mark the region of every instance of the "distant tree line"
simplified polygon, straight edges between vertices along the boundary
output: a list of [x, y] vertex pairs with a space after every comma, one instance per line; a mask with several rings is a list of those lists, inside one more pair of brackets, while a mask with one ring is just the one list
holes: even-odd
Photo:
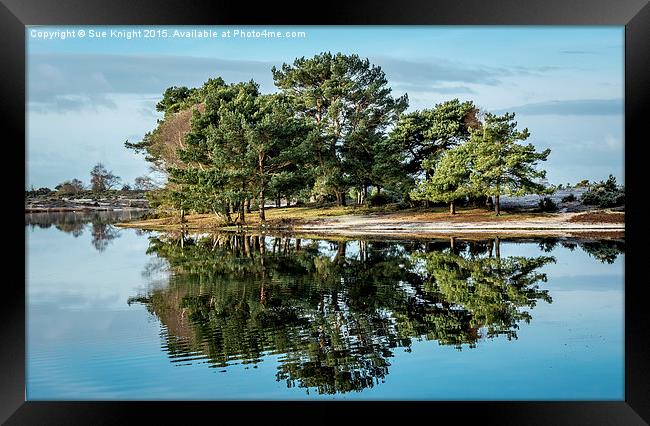
[[90, 172], [90, 184], [87, 186], [80, 180], [76, 178], [62, 182], [54, 187], [54, 190], [44, 187], [37, 189], [32, 188], [30, 191], [26, 191], [26, 195], [31, 196], [47, 195], [53, 192], [61, 194], [79, 194], [88, 191], [98, 193], [114, 190], [129, 191], [133, 190], [138, 191], [149, 191], [156, 188], [154, 181], [148, 176], [140, 176], [135, 178], [133, 186], [125, 184], [120, 187], [121, 182], [121, 178], [108, 169], [100, 162], [93, 167]]

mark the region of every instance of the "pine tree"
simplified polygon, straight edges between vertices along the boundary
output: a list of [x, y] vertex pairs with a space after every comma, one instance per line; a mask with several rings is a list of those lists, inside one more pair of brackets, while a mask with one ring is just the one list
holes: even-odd
[[528, 129], [517, 131], [517, 123], [514, 119], [515, 113], [507, 113], [500, 116], [487, 113], [482, 129], [473, 131], [468, 147], [472, 153], [473, 161], [470, 179], [473, 185], [478, 192], [494, 197], [495, 214], [500, 215], [500, 195], [514, 195], [518, 196], [531, 193], [544, 194], [549, 192], [547, 188], [538, 181], [546, 176], [545, 170], [539, 170], [535, 167], [539, 161], [545, 161], [550, 153], [550, 148], [538, 153], [532, 144], [522, 145], [517, 142], [527, 140], [530, 135]]
[[[361, 141], [360, 135], [372, 135], [383, 130], [397, 115], [404, 111], [408, 103], [407, 96], [393, 98], [384, 73], [380, 67], [370, 64], [369, 59], [362, 59], [357, 55], [332, 54], [327, 51], [308, 59], [303, 57], [295, 60], [292, 66], [285, 63], [280, 69], [272, 68], [275, 84], [291, 99], [298, 113], [307, 118], [314, 129], [310, 137], [311, 149], [314, 167], [318, 176], [317, 185], [336, 196], [338, 205], [346, 205], [345, 194], [350, 186], [364, 184], [353, 179], [345, 164], [357, 164], [353, 156], [359, 153], [365, 155], [358, 145]], [[366, 143], [373, 142], [370, 138]]]
[[270, 194], [277, 200], [283, 195], [289, 197], [306, 186], [309, 181], [303, 165], [308, 148], [306, 144], [306, 137], [310, 130], [305, 121], [296, 117], [287, 98], [280, 94], [260, 95], [256, 100], [256, 111], [247, 129], [248, 147], [249, 155], [253, 157], [256, 192], [258, 199], [260, 220], [265, 221], [265, 203]]
[[179, 206], [182, 210], [186, 207], [198, 210], [209, 209], [215, 212], [224, 214], [229, 222], [231, 210], [238, 213], [237, 219], [240, 224], [245, 223], [245, 201], [253, 196], [252, 187], [254, 164], [249, 154], [247, 131], [256, 109], [256, 99], [259, 95], [258, 86], [255, 82], [241, 83], [226, 85], [219, 79], [216, 84], [204, 86], [205, 106], [204, 113], [194, 110], [190, 132], [184, 138], [185, 148], [179, 149], [179, 158], [187, 167], [170, 169], [170, 181], [181, 186], [174, 193]]
[[423, 162], [423, 167], [434, 170], [434, 174], [419, 184], [410, 194], [411, 198], [418, 200], [423, 200], [449, 203], [450, 209], [450, 214], [456, 214], [456, 200], [475, 194], [475, 189], [470, 182], [471, 172], [472, 153], [469, 149], [469, 144], [464, 144], [444, 152], [436, 162], [432, 157]]

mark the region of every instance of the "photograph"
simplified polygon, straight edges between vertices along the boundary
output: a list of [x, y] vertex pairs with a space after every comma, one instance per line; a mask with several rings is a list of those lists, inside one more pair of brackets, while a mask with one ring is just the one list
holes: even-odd
[[625, 29], [624, 25], [561, 26], [276, 26], [191, 26], [34, 25], [25, 27], [25, 257], [26, 401], [238, 400], [625, 401]]

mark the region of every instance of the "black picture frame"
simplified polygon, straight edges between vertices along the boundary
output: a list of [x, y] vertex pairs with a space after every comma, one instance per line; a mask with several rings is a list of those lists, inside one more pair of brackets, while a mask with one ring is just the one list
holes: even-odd
[[[315, 402], [288, 403], [246, 402], [25, 402], [25, 289], [18, 279], [4, 279], [2, 303], [0, 377], [0, 420], [9, 424], [117, 424], [157, 418], [156, 422], [186, 424], [206, 416], [217, 421], [225, 419], [266, 421], [273, 415], [293, 422], [298, 412], [311, 419], [338, 422], [349, 417], [353, 410], [365, 421], [410, 417], [436, 421], [449, 415], [452, 421], [491, 423], [503, 425], [584, 424], [640, 425], [650, 423], [650, 346], [648, 338], [647, 279], [642, 268], [643, 204], [643, 144], [647, 139], [645, 129], [650, 113], [650, 6], [646, 0], [583, 0], [519, 1], [455, 0], [422, 2], [402, 0], [379, 4], [373, 1], [308, 4], [267, 2], [258, 4], [244, 2], [198, 1], [157, 2], [150, 0], [28, 0], [0, 0], [0, 43], [2, 54], [0, 86], [0, 112], [5, 121], [5, 149], [10, 160], [3, 168], [5, 186], [16, 199], [4, 210], [18, 221], [23, 191], [11, 167], [26, 156], [18, 141], [25, 141], [25, 25], [88, 24], [283, 24], [320, 25], [324, 24], [433, 25], [475, 24], [486, 25], [625, 25], [625, 179], [628, 194], [626, 212], [625, 310], [625, 401], [615, 402], [564, 401], [496, 402], [381, 402], [377, 403]], [[25, 252], [10, 246], [16, 257], [24, 256]], [[7, 265], [20, 265], [20, 260], [7, 259]], [[24, 241], [24, 235], [16, 235], [17, 241]], [[17, 223], [12, 231], [20, 232]]]

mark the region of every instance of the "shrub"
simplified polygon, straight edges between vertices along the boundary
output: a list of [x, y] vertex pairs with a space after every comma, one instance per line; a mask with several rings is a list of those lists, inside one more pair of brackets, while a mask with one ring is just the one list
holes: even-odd
[[398, 198], [392, 195], [387, 192], [383, 192], [379, 193], [374, 193], [368, 196], [367, 201], [369, 206], [383, 206], [392, 203], [398, 202], [399, 200]]
[[77, 179], [73, 179], [70, 181], [66, 181], [56, 186], [55, 188], [59, 193], [64, 194], [76, 194], [82, 192], [84, 189], [83, 183]]
[[557, 205], [552, 199], [548, 197], [545, 197], [540, 200], [538, 205], [540, 210], [544, 212], [553, 212], [558, 210], [558, 206]]
[[563, 203], [572, 202], [577, 200], [575, 199], [577, 199], [575, 195], [571, 193], [571, 194], [568, 195], [562, 198], [561, 201]]
[[623, 186], [618, 186], [614, 177], [611, 174], [606, 181], [603, 181], [593, 184], [588, 191], [583, 194], [581, 198], [583, 204], [590, 205], [595, 205], [604, 208], [624, 205], [625, 201], [625, 190]]

